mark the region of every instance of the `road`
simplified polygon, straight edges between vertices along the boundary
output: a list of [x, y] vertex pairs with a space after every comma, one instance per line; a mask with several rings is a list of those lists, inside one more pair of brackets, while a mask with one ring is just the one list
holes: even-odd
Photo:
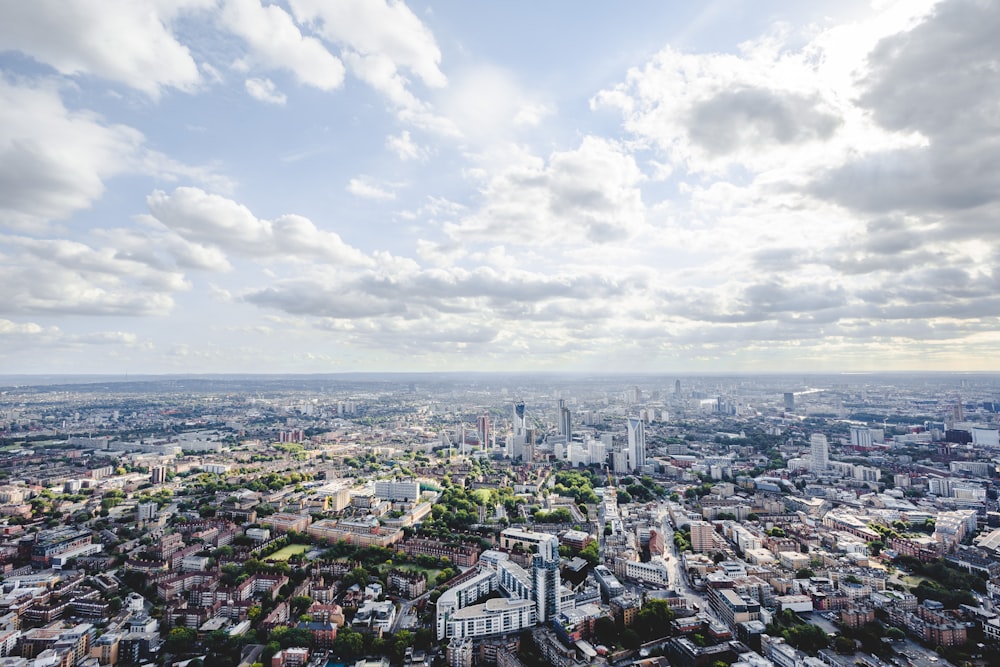
[[400, 630], [412, 630], [417, 625], [417, 617], [416, 612], [413, 608], [419, 601], [428, 597], [429, 592], [411, 600], [400, 600], [398, 604], [397, 615], [391, 628], [390, 632], [394, 634]]
[[725, 625], [714, 613], [703, 594], [693, 588], [690, 584], [683, 570], [681, 558], [673, 539], [674, 532], [666, 515], [666, 509], [660, 511], [661, 527], [664, 533], [666, 551], [670, 556], [667, 563], [671, 584], [676, 592], [697, 605], [698, 609], [720, 624]]

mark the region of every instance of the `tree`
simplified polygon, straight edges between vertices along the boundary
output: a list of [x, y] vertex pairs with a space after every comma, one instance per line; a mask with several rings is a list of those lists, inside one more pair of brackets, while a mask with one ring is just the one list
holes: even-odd
[[370, 576], [367, 570], [362, 567], [358, 567], [351, 570], [351, 572], [344, 576], [342, 581], [345, 588], [347, 588], [355, 584], [359, 585], [362, 588], [367, 585], [370, 579]]
[[597, 619], [594, 626], [594, 636], [598, 643], [610, 646], [614, 644], [617, 638], [617, 630], [614, 621], [609, 617], [605, 616]]
[[195, 629], [183, 627], [177, 627], [170, 630], [165, 643], [165, 649], [171, 653], [184, 653], [190, 651], [197, 637], [197, 633]]
[[640, 638], [637, 632], [631, 628], [627, 628], [620, 634], [620, 639], [623, 646], [628, 649], [637, 649], [642, 643]]
[[396, 661], [401, 662], [407, 648], [412, 646], [414, 641], [413, 633], [407, 630], [400, 630], [395, 636], [392, 646], [392, 651]]
[[308, 596], [294, 596], [289, 602], [291, 612], [294, 616], [298, 616], [304, 613], [313, 602], [312, 598]]
[[351, 630], [345, 627], [339, 631], [336, 638], [333, 643], [332, 648], [333, 652], [339, 657], [349, 661], [360, 657], [364, 652], [364, 639], [361, 633]]
[[807, 568], [800, 568], [796, 573], [796, 579], [806, 579], [814, 577], [815, 573], [811, 569]]
[[834, 638], [834, 648], [838, 654], [853, 654], [856, 648], [855, 640], [841, 635]]
[[669, 632], [670, 624], [674, 617], [674, 613], [665, 600], [651, 599], [644, 604], [638, 613], [632, 626], [644, 642], [650, 641], [664, 636]]
[[806, 624], [801, 624], [783, 631], [783, 635], [789, 644], [807, 653], [814, 654], [819, 650], [825, 648], [829, 645], [829, 637], [825, 631], [818, 626]]
[[588, 562], [592, 566], [596, 566], [600, 561], [600, 556], [598, 543], [596, 541], [592, 541], [580, 551], [579, 556]]

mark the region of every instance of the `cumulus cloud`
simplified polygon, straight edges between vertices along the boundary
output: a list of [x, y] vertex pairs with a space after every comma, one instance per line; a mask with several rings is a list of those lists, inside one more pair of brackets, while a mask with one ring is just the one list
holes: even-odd
[[[1000, 98], [1000, 70], [996, 66], [998, 55], [995, 36], [1000, 26], [1000, 8], [993, 2], [952, 1], [939, 3], [931, 13], [913, 28], [883, 38], [868, 56], [858, 101], [882, 127], [895, 133], [920, 135], [925, 141], [920, 145], [862, 156], [828, 171], [814, 183], [813, 193], [853, 208], [871, 212], [963, 212], [1000, 203], [1000, 125], [996, 111]], [[995, 209], [957, 220], [956, 233], [982, 233], [995, 229]]]
[[269, 79], [250, 78], [246, 80], [245, 87], [248, 93], [257, 100], [267, 103], [282, 106], [287, 102], [287, 96], [277, 90], [275, 84]]
[[803, 53], [793, 55], [775, 54], [763, 46], [748, 43], [744, 57], [728, 54], [683, 54], [667, 46], [643, 67], [630, 70], [626, 82], [595, 95], [591, 107], [610, 107], [621, 111], [626, 129], [665, 153], [673, 163], [695, 172], [714, 172], [734, 164], [744, 164], [755, 170], [781, 164], [790, 158], [799, 162], [806, 154], [799, 150], [802, 144], [828, 141], [844, 122], [842, 106], [835, 92], [823, 85], [824, 79], [813, 60]]
[[22, 230], [41, 229], [46, 221], [66, 219], [76, 212], [89, 207], [102, 196], [107, 179], [123, 173], [142, 173], [170, 181], [180, 177], [227, 187], [229, 182], [210, 169], [183, 164], [145, 146], [145, 137], [136, 129], [123, 125], [110, 123], [91, 111], [66, 109], [57, 89], [49, 82], [12, 84], [0, 75], [0, 226]]
[[345, 243], [338, 234], [320, 229], [310, 220], [299, 215], [287, 214], [272, 220], [258, 219], [244, 206], [230, 199], [191, 187], [179, 187], [171, 194], [157, 190], [146, 199], [152, 218], [191, 243], [217, 248], [224, 252], [254, 258], [286, 258], [290, 255], [323, 259], [346, 265], [365, 265], [372, 261], [359, 251]]
[[65, 108], [57, 91], [49, 85], [34, 87], [13, 85], [0, 76], [0, 211], [4, 212], [0, 224], [17, 227], [35, 224], [40, 220], [61, 219], [88, 206], [103, 193], [105, 179], [127, 170], [139, 151], [143, 138], [139, 132], [126, 126], [108, 124], [95, 114], [84, 111], [71, 111]]
[[687, 123], [691, 140], [711, 155], [723, 155], [744, 149], [765, 149], [773, 145], [796, 144], [807, 141], [828, 139], [840, 123], [840, 118], [822, 108], [822, 103], [817, 97], [791, 93], [782, 95], [775, 91], [757, 88], [742, 88], [733, 90], [722, 91], [710, 98], [695, 103], [689, 112]]
[[165, 314], [173, 307], [172, 293], [191, 287], [180, 272], [153, 268], [147, 264], [116, 256], [113, 247], [96, 248], [75, 241], [8, 236], [0, 239], [10, 249], [0, 264], [0, 281], [5, 287], [5, 297], [0, 303], [0, 314], [123, 315], [127, 316]]
[[345, 190], [358, 197], [375, 200], [391, 200], [395, 199], [395, 193], [372, 183], [368, 179], [362, 178], [351, 178]]
[[553, 152], [547, 161], [528, 155], [489, 178], [482, 190], [483, 203], [479, 210], [444, 228], [454, 238], [497, 240], [516, 245], [525, 244], [603, 243], [624, 241], [633, 236], [644, 223], [645, 210], [639, 186], [644, 178], [633, 157], [612, 141], [587, 135], [576, 150]]
[[528, 91], [511, 71], [493, 64], [482, 64], [463, 68], [454, 76], [447, 89], [443, 90], [437, 97], [441, 112], [454, 122], [464, 139], [480, 144], [490, 144], [510, 136], [519, 129], [536, 126], [554, 112], [552, 106]]
[[425, 156], [425, 153], [412, 139], [409, 131], [404, 130], [398, 136], [394, 135], [389, 135], [386, 139], [386, 148], [395, 153], [401, 161], [419, 159]]
[[313, 315], [327, 317], [350, 317], [381, 314], [407, 314], [414, 316], [481, 311], [486, 306], [496, 315], [510, 308], [516, 311], [533, 310], [536, 305], [553, 300], [581, 300], [620, 294], [625, 286], [606, 276], [577, 274], [549, 275], [521, 270], [498, 271], [482, 266], [472, 270], [457, 267], [424, 269], [411, 262], [393, 260], [361, 273], [331, 274], [281, 281], [270, 287], [248, 292], [244, 298], [248, 301], [276, 308], [295, 315]]
[[[314, 37], [303, 35], [289, 14], [277, 5], [262, 6], [259, 0], [228, 0], [224, 3], [220, 19], [222, 25], [244, 39], [251, 48], [251, 58], [264, 67], [289, 70], [301, 83], [323, 90], [332, 90], [342, 86], [345, 70], [343, 63], [326, 49], [322, 42]], [[249, 79], [247, 83], [247, 91], [262, 101], [275, 103], [273, 85], [269, 80]], [[259, 83], [254, 88], [265, 93], [261, 98], [251, 88], [251, 80]]]
[[29, 2], [4, 3], [0, 13], [0, 50], [18, 50], [66, 75], [94, 75], [118, 82], [157, 97], [166, 86], [186, 91], [193, 91], [200, 82], [199, 70], [187, 46], [180, 43], [171, 31], [171, 24], [179, 14], [195, 9], [210, 7], [213, 0], [179, 0], [175, 2], [162, 2], [155, 0], [33, 0]]
[[9, 356], [15, 352], [19, 354], [24, 350], [34, 350], [44, 349], [48, 351], [54, 349], [90, 346], [135, 346], [138, 342], [138, 338], [134, 333], [118, 331], [101, 331], [78, 334], [68, 333], [55, 326], [43, 326], [33, 322], [16, 322], [6, 319], [0, 318], [0, 357]]
[[385, 96], [400, 119], [423, 129], [443, 135], [454, 135], [458, 132], [451, 121], [434, 113], [430, 105], [413, 91], [410, 77], [414, 76], [426, 87], [433, 89], [445, 86], [448, 80], [440, 70], [441, 52], [431, 31], [403, 2], [395, 0], [348, 0], [332, 3], [321, 0], [290, 0], [290, 7], [299, 23], [309, 26], [329, 42], [342, 46], [341, 57], [351, 73]]
[[388, 65], [380, 80], [385, 81], [395, 76], [399, 68], [409, 70], [427, 86], [440, 87], [446, 84], [446, 78], [440, 70], [441, 53], [431, 32], [403, 2], [382, 0], [348, 0], [332, 3], [321, 0], [291, 0], [290, 4], [297, 19], [302, 23], [315, 25], [322, 35], [332, 42], [343, 45], [362, 58], [373, 56], [383, 57]]
[[[360, 272], [317, 272], [245, 292], [241, 298], [260, 307], [306, 318], [321, 330], [338, 334], [355, 346], [412, 351], [423, 356], [431, 350], [455, 352], [457, 346], [469, 346], [485, 354], [496, 353], [487, 346], [502, 340], [522, 345], [525, 335], [537, 350], [546, 349], [555, 338], [564, 346], [579, 337], [561, 326], [569, 319], [583, 320], [597, 315], [609, 298], [622, 297], [630, 288], [616, 278], [593, 273], [560, 273], [555, 275], [523, 270], [498, 270], [481, 266], [471, 270], [458, 267], [426, 269], [407, 259], [380, 256], [377, 267]], [[518, 322], [519, 335], [511, 336], [503, 323]]]

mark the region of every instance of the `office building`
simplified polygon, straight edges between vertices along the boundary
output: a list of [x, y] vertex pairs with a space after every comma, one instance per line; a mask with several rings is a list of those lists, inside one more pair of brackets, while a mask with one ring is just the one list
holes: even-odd
[[691, 539], [691, 547], [693, 552], [700, 553], [705, 553], [714, 549], [714, 530], [711, 523], [700, 521], [694, 521], [690, 523]]
[[523, 443], [525, 433], [526, 424], [525, 419], [525, 405], [523, 401], [516, 401], [513, 406], [513, 434], [515, 442], [520, 439]]
[[154, 466], [150, 468], [150, 482], [154, 485], [163, 484], [166, 480], [167, 467], [163, 466]]
[[536, 603], [536, 618], [538, 623], [545, 623], [555, 617], [561, 610], [560, 590], [561, 584], [559, 569], [560, 558], [558, 551], [559, 544], [556, 536], [548, 536], [548, 539], [541, 541], [537, 547], [537, 553], [532, 556], [533, 597]]
[[829, 463], [828, 442], [826, 436], [822, 434], [816, 433], [810, 437], [810, 450], [809, 471], [816, 473], [821, 473], [827, 470]]
[[559, 434], [565, 437], [568, 441], [571, 436], [571, 413], [569, 409], [563, 406], [559, 410]]
[[482, 415], [477, 418], [477, 431], [481, 447], [485, 449], [491, 448], [490, 438], [491, 434], [489, 413], [487, 412], [486, 414]]
[[628, 465], [629, 469], [633, 471], [642, 469], [646, 463], [646, 450], [645, 427], [644, 422], [638, 418], [629, 418], [627, 426], [628, 432], [628, 442], [627, 447]]
[[420, 496], [420, 490], [419, 483], [415, 480], [380, 480], [375, 482], [375, 496], [380, 499], [398, 502], [416, 502]]

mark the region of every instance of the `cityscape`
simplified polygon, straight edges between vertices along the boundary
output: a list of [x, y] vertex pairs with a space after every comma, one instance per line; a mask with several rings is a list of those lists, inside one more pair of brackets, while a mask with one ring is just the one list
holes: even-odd
[[397, 374], [97, 377], [0, 378], [1, 652], [4, 667], [131, 665], [581, 666], [592, 665], [888, 666], [987, 665], [1000, 637], [1000, 474], [1000, 376], [988, 374], [703, 375], [441, 374]]
[[627, 3], [410, 0], [0, 0], [0, 667], [997, 667], [1000, 657], [1000, 0], [636, 0]]

